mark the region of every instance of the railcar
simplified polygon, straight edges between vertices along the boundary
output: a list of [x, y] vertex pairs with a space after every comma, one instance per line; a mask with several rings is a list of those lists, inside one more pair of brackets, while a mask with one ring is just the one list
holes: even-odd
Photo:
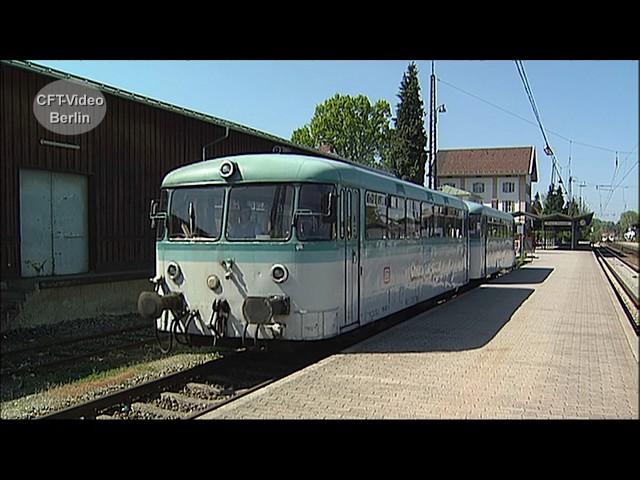
[[138, 304], [140, 314], [155, 319], [157, 332], [220, 338], [243, 338], [312, 341], [335, 337], [468, 283], [467, 207], [461, 199], [405, 182], [385, 173], [347, 162], [294, 154], [257, 154], [221, 158], [192, 164], [170, 172], [162, 181], [160, 201], [152, 203], [151, 216], [157, 227], [155, 292], [142, 292]]
[[465, 201], [469, 214], [469, 278], [473, 280], [486, 278], [502, 270], [512, 268], [515, 263], [515, 254], [514, 239], [515, 225], [514, 218], [509, 214], [477, 203]]

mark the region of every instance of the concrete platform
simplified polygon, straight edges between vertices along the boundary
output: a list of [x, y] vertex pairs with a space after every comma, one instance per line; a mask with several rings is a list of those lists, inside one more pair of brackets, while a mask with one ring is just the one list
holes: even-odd
[[595, 419], [638, 419], [638, 341], [590, 251], [542, 251], [532, 263], [523, 268], [466, 293], [457, 298], [239, 400], [206, 415], [205, 419]]

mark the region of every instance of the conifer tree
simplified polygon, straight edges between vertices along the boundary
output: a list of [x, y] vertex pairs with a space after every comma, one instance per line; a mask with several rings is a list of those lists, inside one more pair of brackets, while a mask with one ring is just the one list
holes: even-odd
[[390, 166], [391, 170], [397, 177], [420, 185], [424, 185], [425, 165], [427, 158], [426, 146], [427, 138], [424, 126], [424, 111], [423, 104], [420, 94], [420, 89], [417, 66], [412, 61], [403, 77], [398, 96], [400, 100], [396, 110], [395, 127], [395, 134], [391, 151]]

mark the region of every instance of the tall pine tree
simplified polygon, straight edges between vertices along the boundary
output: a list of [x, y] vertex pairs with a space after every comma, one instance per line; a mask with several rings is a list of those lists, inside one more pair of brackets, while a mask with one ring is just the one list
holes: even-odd
[[395, 126], [395, 136], [391, 150], [390, 169], [397, 177], [420, 185], [424, 185], [425, 165], [427, 158], [426, 146], [427, 138], [424, 126], [424, 111], [423, 104], [420, 94], [420, 87], [418, 79], [418, 71], [416, 65], [412, 61], [403, 77], [398, 96], [400, 100], [396, 112], [397, 116], [394, 120]]

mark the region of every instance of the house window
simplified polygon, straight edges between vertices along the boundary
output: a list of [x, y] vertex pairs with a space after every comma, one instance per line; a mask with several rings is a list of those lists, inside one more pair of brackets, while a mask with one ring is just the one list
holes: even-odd
[[503, 201], [503, 211], [506, 212], [513, 212], [514, 210], [514, 202], [512, 201]]
[[515, 189], [515, 183], [513, 182], [504, 182], [502, 185], [502, 189], [503, 193], [513, 193]]
[[474, 182], [472, 186], [472, 192], [475, 193], [484, 193], [485, 189], [484, 187], [485, 187], [483, 182]]

